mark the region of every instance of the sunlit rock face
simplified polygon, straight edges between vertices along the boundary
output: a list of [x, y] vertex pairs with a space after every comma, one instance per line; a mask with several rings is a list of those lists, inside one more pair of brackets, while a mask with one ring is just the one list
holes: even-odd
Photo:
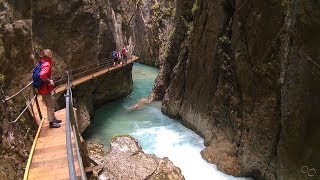
[[[318, 153], [320, 146], [319, 141], [315, 140], [320, 136], [318, 132], [320, 113], [317, 109], [320, 103], [319, 66], [320, 60], [319, 37], [320, 24], [319, 3], [310, 1], [286, 2], [265, 1], [261, 2], [237, 1], [221, 1], [199, 0], [197, 7], [197, 11], [191, 11], [195, 6], [192, 1], [177, 1], [177, 13], [181, 13], [175, 21], [175, 33], [172, 38], [164, 64], [156, 81], [154, 90], [156, 99], [162, 99], [163, 104], [162, 111], [171, 116], [181, 118], [184, 123], [203, 136], [208, 147], [202, 152], [204, 158], [217, 165], [221, 171], [238, 176], [251, 176], [257, 179], [303, 179], [308, 178], [306, 174], [301, 173], [301, 167], [306, 166], [320, 170], [319, 157]], [[193, 23], [192, 33], [188, 33], [187, 29], [188, 21]], [[187, 20], [191, 13], [194, 12], [191, 21]], [[180, 12], [179, 7], [184, 7]]]

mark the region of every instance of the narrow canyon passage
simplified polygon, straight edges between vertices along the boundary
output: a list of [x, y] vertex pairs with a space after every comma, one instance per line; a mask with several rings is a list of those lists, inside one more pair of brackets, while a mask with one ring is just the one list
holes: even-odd
[[169, 118], [161, 113], [160, 106], [160, 102], [156, 102], [146, 106], [140, 110], [130, 111], [127, 109], [142, 98], [146, 98], [152, 90], [154, 79], [157, 77], [158, 69], [139, 64], [135, 64], [133, 70], [133, 92], [127, 97], [107, 104], [97, 110], [90, 126], [85, 133], [85, 139], [90, 142], [97, 142], [103, 144], [105, 149], [109, 149], [109, 141], [115, 136], [128, 134], [136, 138], [146, 153], [154, 154], [160, 158], [167, 157], [177, 166], [181, 169], [183, 174], [187, 180], [195, 180], [199, 179], [203, 180], [222, 179], [246, 179], [244, 178], [237, 178], [221, 173], [212, 165], [203, 160], [199, 152], [204, 149], [204, 143], [202, 138], [192, 131], [186, 128], [178, 122]]
[[[90, 67], [96, 69], [95, 64], [114, 63], [118, 58], [134, 55], [138, 57], [141, 64], [135, 64], [132, 79], [132, 65], [93, 79], [74, 88], [75, 104], [79, 116], [80, 132], [85, 131], [84, 135], [86, 140], [103, 144], [105, 149], [109, 148], [111, 137], [126, 134], [135, 137], [146, 152], [161, 157], [168, 157], [180, 168], [187, 179], [234, 179], [234, 177], [251, 177], [258, 180], [287, 180], [320, 179], [320, 110], [320, 0], [273, 1], [221, 0], [77, 0], [68, 1], [54, 0], [49, 1], [37, 0], [14, 1], [2, 0], [0, 6], [0, 180], [22, 179], [33, 142], [37, 133], [37, 128], [26, 107], [26, 100], [33, 98], [33, 92], [24, 91], [15, 99], [7, 99], [29, 83], [33, 69], [38, 65], [41, 53], [45, 48], [53, 52], [53, 81], [65, 76], [67, 70]], [[141, 179], [154, 178], [172, 173], [182, 178], [181, 171], [171, 167], [172, 163], [151, 155], [143, 163], [151, 168], [144, 168], [139, 161], [131, 161], [137, 169], [146, 169], [145, 173], [140, 173], [123, 157], [110, 161], [103, 158], [94, 160], [111, 163], [104, 170], [111, 175], [120, 169], [115, 179], [133, 179], [128, 171], [140, 175]], [[129, 111], [130, 107], [149, 95], [152, 90], [153, 99], [160, 101], [148, 105], [139, 110]], [[65, 109], [65, 100], [62, 94], [58, 99], [56, 109]], [[139, 154], [134, 160], [146, 157], [139, 147]], [[167, 165], [162, 168], [158, 168], [161, 163]], [[118, 168], [122, 162], [125, 168]], [[113, 60], [112, 55], [118, 54]]]

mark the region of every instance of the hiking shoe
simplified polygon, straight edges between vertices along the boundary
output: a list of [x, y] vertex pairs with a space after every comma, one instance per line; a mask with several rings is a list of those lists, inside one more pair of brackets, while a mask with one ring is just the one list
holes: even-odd
[[60, 123], [63, 121], [61, 120], [59, 120], [55, 118], [53, 121], [53, 122]]
[[49, 122], [49, 127], [52, 128], [59, 128], [60, 126], [61, 125], [53, 121], [51, 122]]

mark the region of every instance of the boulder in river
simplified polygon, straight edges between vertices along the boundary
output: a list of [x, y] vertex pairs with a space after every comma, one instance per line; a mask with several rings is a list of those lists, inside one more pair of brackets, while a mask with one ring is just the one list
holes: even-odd
[[143, 179], [154, 180], [158, 179], [165, 180], [184, 180], [184, 176], [181, 174], [181, 170], [177, 167], [167, 158], [159, 158], [154, 155], [145, 154], [135, 138], [128, 136], [117, 136], [111, 140], [110, 149], [106, 156], [106, 159], [102, 161], [104, 164], [104, 168], [103, 172], [99, 175], [99, 179], [106, 179], [129, 180], [127, 179], [136, 180], [145, 180]]

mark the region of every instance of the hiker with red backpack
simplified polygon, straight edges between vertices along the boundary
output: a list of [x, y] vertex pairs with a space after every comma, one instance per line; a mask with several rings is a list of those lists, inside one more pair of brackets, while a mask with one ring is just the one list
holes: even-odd
[[38, 89], [38, 93], [40, 94], [47, 107], [47, 118], [49, 122], [49, 127], [52, 128], [59, 128], [62, 121], [55, 118], [54, 111], [54, 101], [53, 97], [52, 92], [54, 88], [54, 83], [52, 79], [52, 68], [53, 58], [52, 53], [49, 49], [45, 49], [41, 52], [40, 56], [40, 60], [38, 65], [33, 71], [33, 86]]

